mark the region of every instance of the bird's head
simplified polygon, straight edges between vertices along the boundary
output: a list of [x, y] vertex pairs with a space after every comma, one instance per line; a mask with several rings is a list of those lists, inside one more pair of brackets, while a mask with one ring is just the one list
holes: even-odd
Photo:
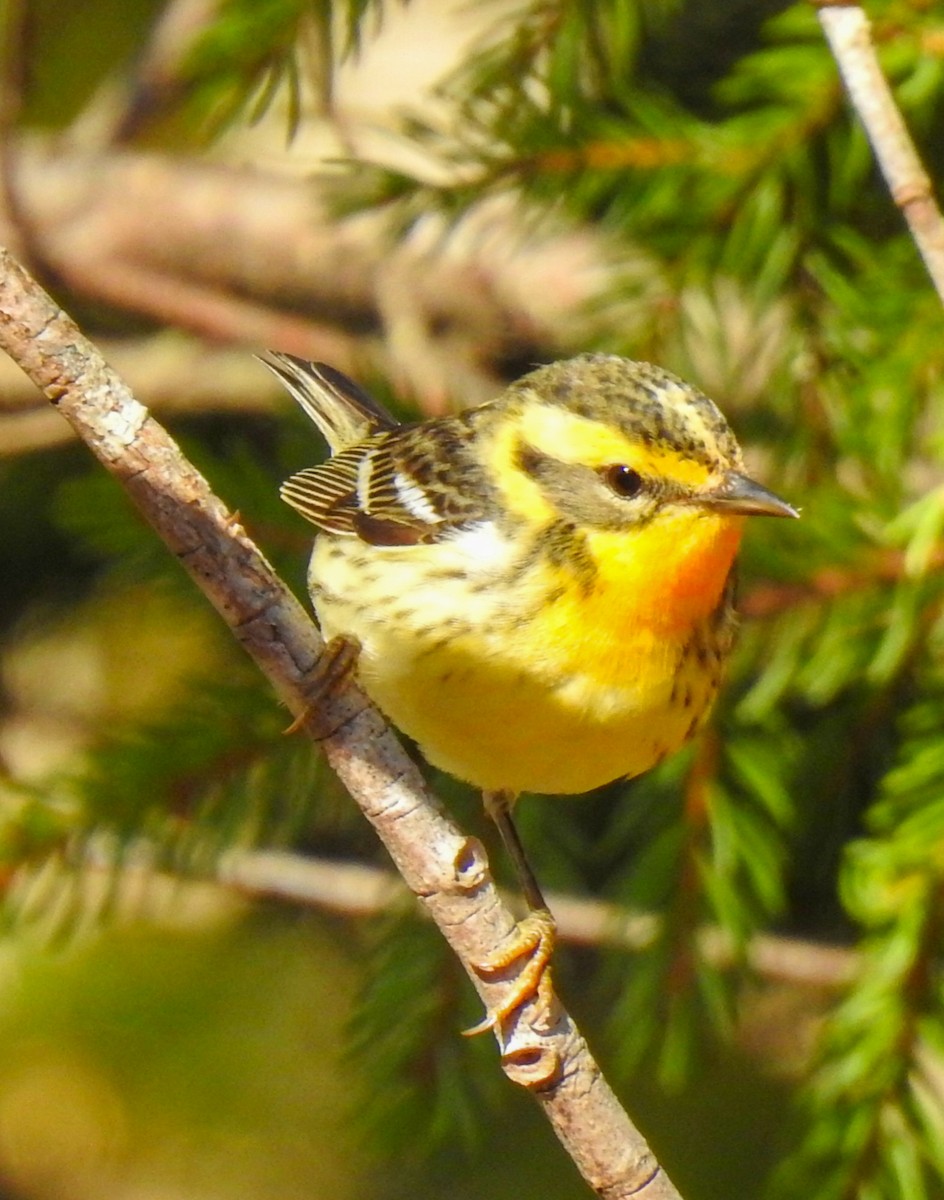
[[492, 436], [483, 439], [483, 453], [490, 458], [508, 510], [524, 521], [550, 529], [562, 522], [582, 536], [600, 574], [653, 595], [653, 604], [677, 599], [677, 611], [714, 602], [723, 587], [740, 538], [744, 516], [796, 517], [797, 510], [745, 474], [742, 455], [731, 429], [715, 404], [698, 390], [658, 367], [607, 355], [586, 355], [536, 370], [513, 385], [491, 408], [503, 418], [494, 422]]

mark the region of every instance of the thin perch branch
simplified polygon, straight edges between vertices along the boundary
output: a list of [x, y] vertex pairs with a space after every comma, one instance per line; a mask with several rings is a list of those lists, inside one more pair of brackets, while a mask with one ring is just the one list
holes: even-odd
[[[310, 688], [323, 645], [312, 622], [229, 512], [166, 434], [69, 318], [7, 253], [0, 249], [0, 343], [76, 430], [103, 465], [119, 479], [135, 503], [227, 622], [233, 632], [308, 732]], [[337, 731], [323, 743], [327, 758], [379, 834], [407, 884], [440, 927], [484, 1001], [493, 1006], [517, 971], [514, 964], [499, 978], [481, 979], [472, 964], [485, 961], [514, 929], [514, 919], [494, 888], [481, 845], [461, 832], [443, 812], [382, 718], [352, 683], [317, 711], [318, 724], [329, 722]], [[679, 1194], [614, 1096], [571, 1018], [560, 1008], [551, 1029], [536, 1027], [533, 1006], [527, 1004], [499, 1035], [503, 1068], [509, 1077], [532, 1090], [568, 1153], [595, 1192], [608, 1200], [680, 1200]]]
[[944, 303], [944, 220], [934, 198], [931, 181], [922, 165], [874, 50], [870, 34], [870, 22], [859, 5], [824, 4], [819, 6], [819, 18], [854, 106], [863, 124], [896, 205], [901, 209], [939, 295]]

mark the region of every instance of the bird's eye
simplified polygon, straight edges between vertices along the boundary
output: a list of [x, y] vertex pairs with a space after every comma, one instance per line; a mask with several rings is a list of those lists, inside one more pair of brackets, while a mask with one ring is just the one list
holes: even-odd
[[644, 486], [642, 476], [634, 469], [625, 465], [616, 464], [606, 468], [604, 472], [605, 481], [612, 491], [622, 498], [631, 498], [636, 496], [642, 491]]

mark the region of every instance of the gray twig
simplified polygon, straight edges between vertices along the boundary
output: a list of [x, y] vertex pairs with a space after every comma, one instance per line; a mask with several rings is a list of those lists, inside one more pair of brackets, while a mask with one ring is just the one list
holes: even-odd
[[901, 209], [939, 295], [944, 303], [944, 221], [934, 197], [930, 179], [923, 167], [880, 65], [871, 39], [869, 19], [859, 5], [826, 4], [819, 7], [819, 18], [854, 106], [863, 124], [896, 205]]

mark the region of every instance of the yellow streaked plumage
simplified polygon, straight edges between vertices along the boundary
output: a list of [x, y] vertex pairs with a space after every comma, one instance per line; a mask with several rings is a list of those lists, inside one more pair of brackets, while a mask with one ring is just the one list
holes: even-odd
[[[514, 855], [521, 857], [508, 811], [517, 791], [574, 793], [645, 771], [690, 739], [710, 709], [733, 636], [732, 570], [746, 514], [796, 515], [788, 505], [744, 475], [740, 450], [723, 416], [706, 396], [659, 368], [610, 356], [588, 355], [533, 371], [488, 405], [411, 426], [400, 426], [338, 372], [280, 354], [264, 359], [318, 423], [334, 457], [291, 478], [282, 496], [320, 529], [308, 574], [313, 603], [325, 637], [353, 640], [359, 646], [358, 673], [365, 690], [396, 725], [416, 741], [430, 762], [483, 789]], [[543, 903], [525, 864], [519, 862], [533, 905]], [[542, 931], [541, 972], [551, 941], [549, 917]], [[492, 1015], [498, 1022], [525, 997]]]

